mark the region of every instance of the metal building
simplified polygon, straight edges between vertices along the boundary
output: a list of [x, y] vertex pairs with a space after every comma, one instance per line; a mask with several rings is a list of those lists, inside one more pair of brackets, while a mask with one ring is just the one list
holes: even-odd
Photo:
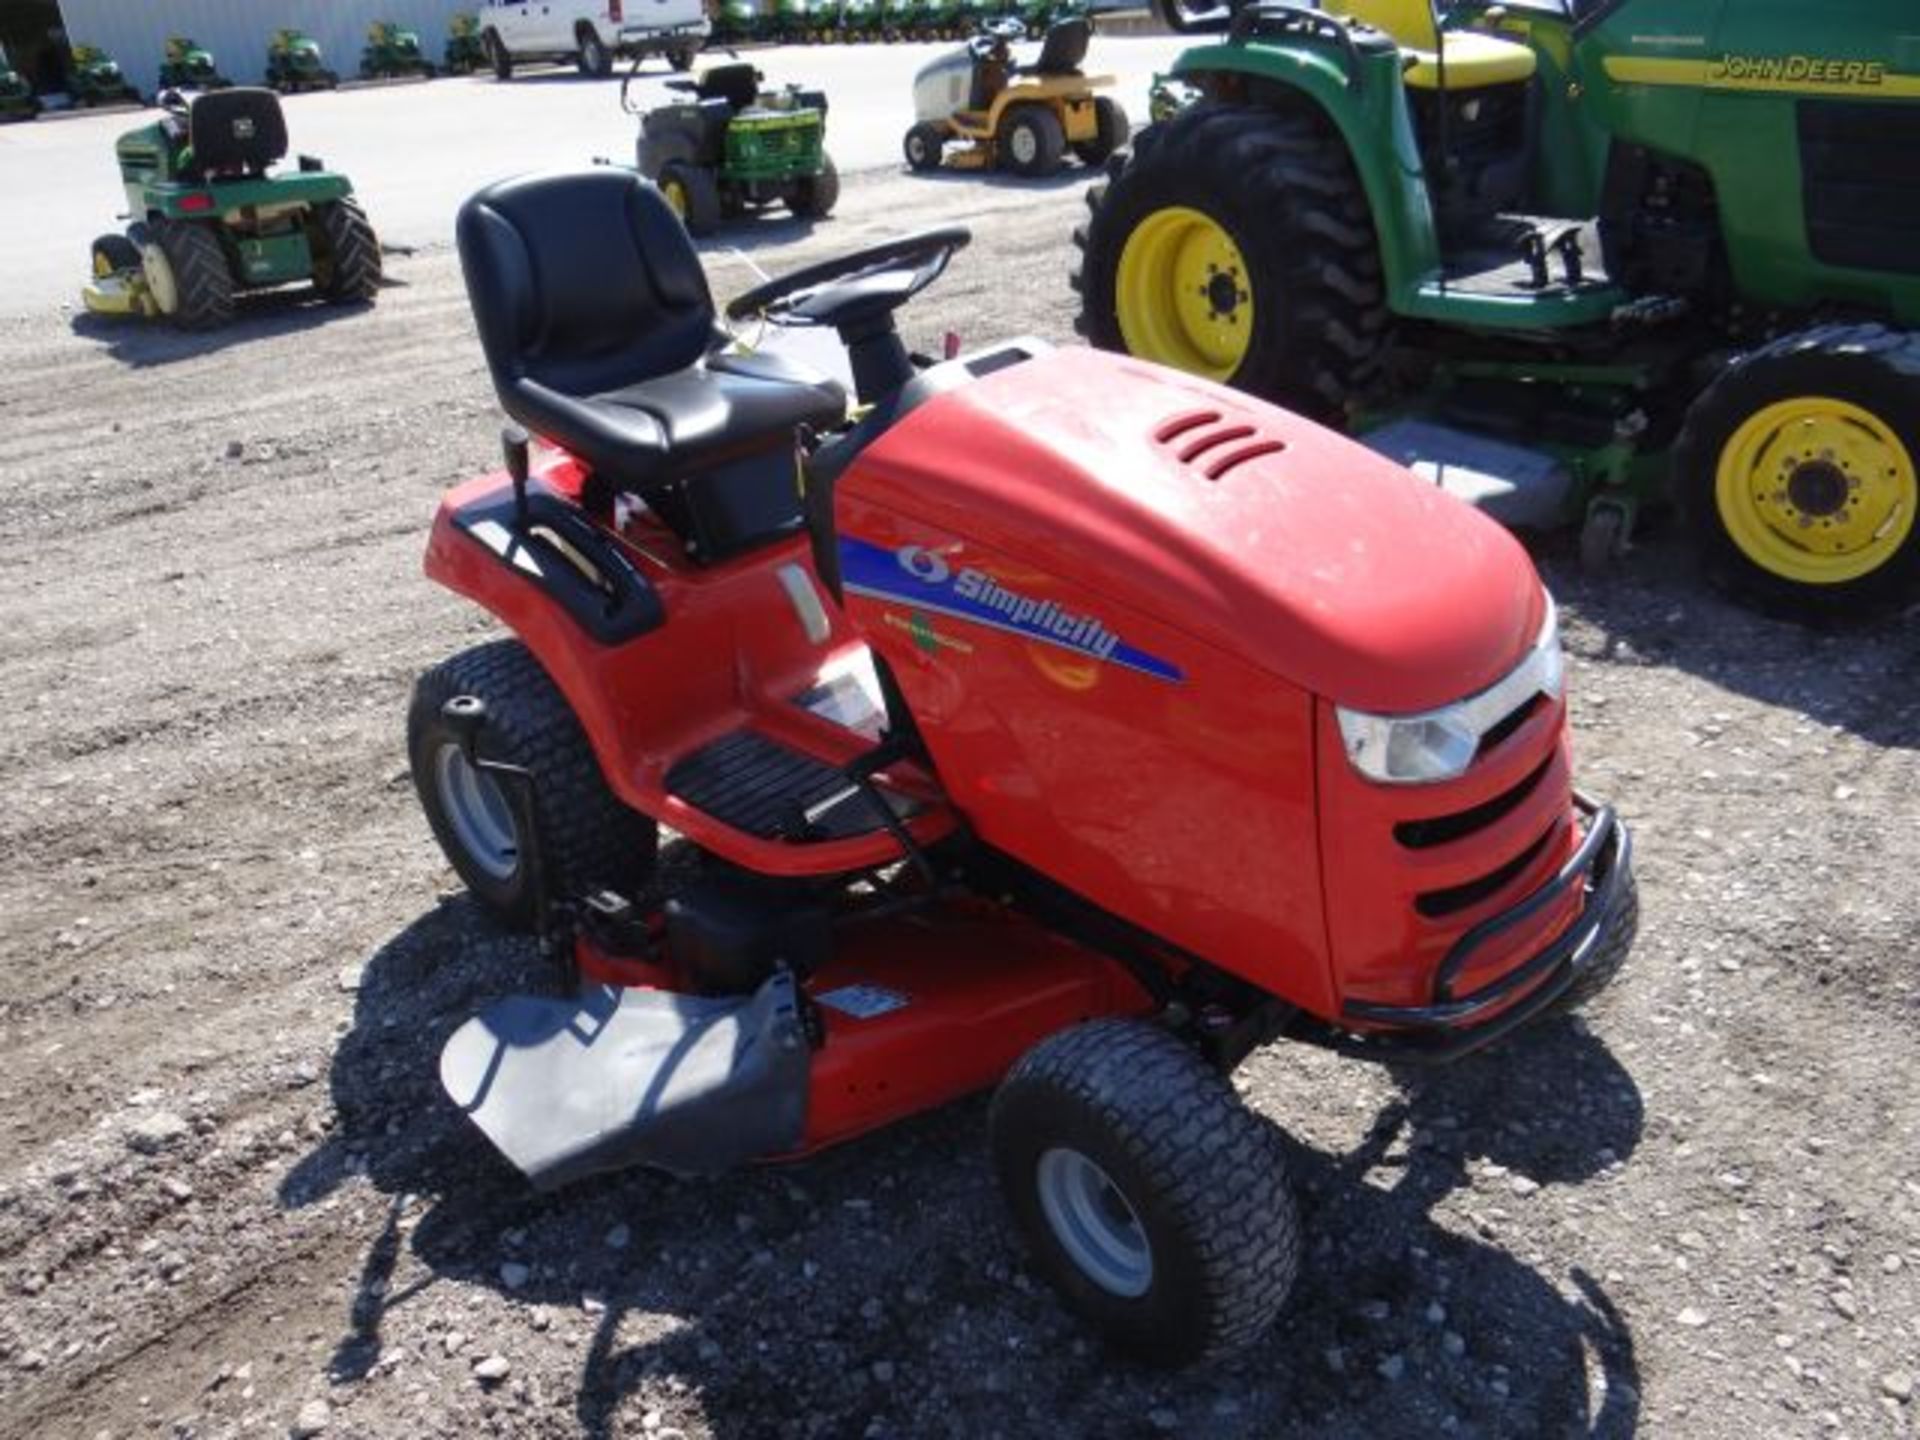
[[[98, 45], [119, 62], [126, 77], [145, 95], [155, 91], [166, 39], [176, 35], [191, 37], [213, 52], [222, 73], [240, 83], [258, 83], [263, 79], [269, 37], [281, 27], [302, 30], [319, 42], [329, 66], [347, 78], [357, 72], [369, 24], [388, 20], [418, 31], [424, 54], [437, 65], [443, 53], [448, 18], [461, 10], [478, 10], [474, 0], [316, 0], [54, 0], [69, 42]], [[25, 11], [19, 0], [0, 0], [0, 10]], [[50, 10], [54, 7], [42, 0], [34, 9]]]

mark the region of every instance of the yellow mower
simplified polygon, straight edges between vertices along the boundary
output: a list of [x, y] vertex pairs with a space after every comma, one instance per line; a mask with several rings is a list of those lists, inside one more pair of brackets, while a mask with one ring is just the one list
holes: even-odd
[[1087, 166], [1099, 166], [1129, 138], [1126, 112], [1112, 98], [1093, 96], [1093, 89], [1113, 84], [1112, 76], [1087, 77], [1080, 70], [1092, 33], [1088, 19], [1077, 17], [1056, 22], [1047, 31], [1037, 59], [1031, 65], [1015, 65], [1010, 45], [1026, 35], [1021, 21], [1008, 18], [991, 21], [962, 48], [932, 61], [917, 74], [914, 84], [916, 122], [905, 136], [903, 148], [910, 169], [927, 172], [944, 164], [966, 169], [1000, 168], [1021, 177], [1039, 178], [1057, 172], [1068, 149]]

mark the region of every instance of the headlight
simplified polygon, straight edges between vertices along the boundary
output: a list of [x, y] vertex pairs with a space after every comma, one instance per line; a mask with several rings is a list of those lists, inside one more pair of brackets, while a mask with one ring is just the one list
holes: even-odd
[[1505, 677], [1480, 693], [1438, 709], [1411, 715], [1376, 715], [1336, 705], [1336, 714], [1347, 754], [1356, 769], [1373, 781], [1396, 784], [1424, 784], [1457, 778], [1469, 768], [1486, 733], [1538, 694], [1557, 699], [1564, 685], [1564, 661], [1557, 628], [1557, 611], [1549, 595], [1543, 625], [1529, 654]]

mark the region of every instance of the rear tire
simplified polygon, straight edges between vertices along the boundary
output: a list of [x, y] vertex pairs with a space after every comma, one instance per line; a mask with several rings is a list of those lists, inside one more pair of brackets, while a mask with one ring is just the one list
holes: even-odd
[[[504, 639], [457, 654], [421, 676], [415, 686], [407, 723], [409, 760], [416, 791], [440, 847], [474, 896], [508, 927], [523, 930], [535, 920], [535, 873], [545, 875], [551, 898], [565, 898], [602, 885], [631, 890], [650, 876], [658, 844], [657, 828], [649, 818], [623, 805], [608, 787], [585, 734], [562, 694], [522, 643]], [[485, 701], [489, 719], [481, 741], [481, 757], [524, 767], [533, 775], [534, 835], [520, 835], [499, 783], [472, 769], [458, 753], [458, 739], [440, 713], [447, 700], [466, 694]], [[496, 787], [491, 802], [485, 797], [485, 784]]]
[[376, 299], [383, 272], [381, 254], [376, 236], [364, 212], [352, 199], [318, 205], [313, 215], [324, 249], [324, 259], [316, 254], [315, 288], [330, 304], [369, 303]]
[[[1137, 135], [1131, 148], [1108, 160], [1109, 183], [1089, 188], [1090, 219], [1073, 234], [1082, 257], [1071, 278], [1083, 304], [1075, 327], [1097, 347], [1139, 355], [1214, 378], [1319, 419], [1335, 422], [1376, 377], [1389, 335], [1377, 240], [1366, 198], [1342, 144], [1328, 122], [1314, 116], [1202, 101]], [[1253, 317], [1247, 330], [1209, 347], [1209, 336], [1182, 325], [1172, 282], [1140, 286], [1123, 311], [1118, 290], [1128, 244], [1149, 221], [1164, 222], [1195, 215], [1230, 239]]]
[[1102, 1019], [1074, 1026], [1043, 1041], [1018, 1062], [994, 1096], [990, 1116], [991, 1147], [1004, 1194], [1033, 1257], [1067, 1304], [1117, 1350], [1145, 1364], [1171, 1367], [1240, 1350], [1266, 1332], [1284, 1304], [1298, 1268], [1299, 1236], [1279, 1132], [1242, 1105], [1229, 1082], [1172, 1034], [1140, 1020]]
[[823, 219], [829, 216], [837, 203], [840, 191], [839, 178], [831, 156], [822, 152], [822, 170], [816, 175], [803, 178], [795, 181], [788, 208], [795, 216], [811, 219]]
[[156, 219], [148, 226], [149, 242], [159, 249], [170, 272], [174, 306], [165, 312], [170, 321], [182, 330], [199, 331], [216, 329], [232, 321], [235, 285], [224, 249], [214, 231], [203, 225]]
[[580, 73], [588, 78], [603, 79], [612, 75], [614, 57], [593, 28], [583, 26], [577, 37], [578, 42], [577, 65]]
[[1037, 105], [1025, 104], [1014, 107], [1005, 124], [997, 145], [998, 158], [1002, 166], [1010, 172], [1024, 178], [1044, 178], [1057, 172], [1060, 167], [1065, 146], [1064, 130], [1057, 116], [1050, 109]]
[[723, 214], [718, 184], [711, 171], [701, 166], [674, 161], [663, 167], [659, 183], [691, 236], [700, 237], [711, 235], [718, 229]]
[[931, 122], [921, 122], [910, 128], [903, 139], [903, 153], [910, 170], [919, 173], [935, 170], [941, 165], [947, 131], [945, 127]]
[[1104, 165], [1107, 159], [1125, 145], [1130, 135], [1130, 122], [1124, 110], [1112, 99], [1103, 96], [1095, 98], [1096, 134], [1094, 139], [1077, 143], [1072, 149], [1084, 165], [1097, 168]]
[[1673, 451], [1674, 496], [1702, 567], [1715, 583], [1761, 608], [1791, 618], [1861, 619], [1920, 600], [1920, 380], [1920, 335], [1871, 324], [1827, 324], [1777, 339], [1735, 361], [1692, 403]]
[[483, 35], [483, 48], [489, 65], [497, 82], [504, 82], [511, 80], [514, 68], [512, 55], [496, 31], [489, 29]]
[[685, 72], [691, 69], [695, 60], [694, 48], [682, 46], [671, 49], [667, 52], [667, 59], [672, 69], [677, 72]]

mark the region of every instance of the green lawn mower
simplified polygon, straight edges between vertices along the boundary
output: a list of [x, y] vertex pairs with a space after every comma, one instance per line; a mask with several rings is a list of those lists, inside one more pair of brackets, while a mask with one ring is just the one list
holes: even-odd
[[335, 89], [340, 81], [337, 73], [324, 65], [321, 49], [317, 42], [298, 29], [277, 30], [269, 43], [266, 71], [266, 85], [281, 93], [295, 93], [306, 90]]
[[72, 46], [68, 83], [68, 92], [75, 107], [84, 108], [113, 104], [140, 103], [141, 95], [123, 74], [118, 64], [103, 50], [89, 43]]
[[688, 95], [687, 99], [645, 112], [637, 147], [638, 170], [656, 183], [692, 235], [710, 235], [722, 222], [782, 204], [795, 216], [817, 219], [830, 215], [840, 193], [837, 173], [823, 143], [828, 104], [824, 93], [790, 85], [778, 90], [762, 90], [762, 73], [751, 64], [737, 62], [708, 67], [697, 78], [666, 81], [668, 88]]
[[206, 330], [230, 321], [238, 294], [310, 279], [320, 298], [337, 304], [372, 302], [383, 272], [378, 240], [347, 179], [304, 155], [293, 173], [272, 170], [287, 153], [287, 134], [279, 99], [270, 89], [234, 88], [200, 95], [189, 103], [176, 93], [164, 95], [162, 119], [121, 136], [115, 148], [133, 222], [125, 233], [102, 236], [92, 246], [92, 278], [82, 294], [87, 308], [96, 313], [164, 318], [185, 330]]
[[4, 47], [0, 47], [0, 120], [30, 120], [40, 114], [41, 106], [32, 86], [25, 76], [13, 68]]
[[712, 16], [711, 44], [723, 48], [752, 39], [756, 13], [752, 0], [721, 0]]
[[1176, 28], [1218, 32], [1179, 58], [1172, 74], [1199, 98], [1141, 134], [1093, 193], [1074, 278], [1089, 339], [1228, 382], [1352, 429], [1370, 444], [1519, 527], [1580, 524], [1582, 561], [1599, 570], [1626, 544], [1645, 505], [1671, 497], [1709, 574], [1756, 603], [1797, 616], [1857, 617], [1920, 600], [1920, 57], [1899, 38], [1908, 0], [1839, 0], [1817, 7], [1696, 0], [1530, 0], [1433, 8], [1428, 0], [1327, 0], [1321, 9], [1272, 2], [1201, 11], [1158, 0]]
[[177, 36], [167, 39], [163, 60], [158, 73], [158, 83], [163, 90], [193, 89], [206, 91], [230, 87], [233, 82], [219, 72], [212, 53], [190, 38]]
[[488, 67], [488, 57], [482, 40], [478, 17], [473, 12], [459, 12], [450, 17], [443, 59], [443, 70], [450, 75], [466, 75]]
[[376, 21], [369, 26], [360, 64], [360, 77], [370, 79], [416, 76], [431, 79], [436, 73], [434, 65], [426, 58], [417, 32], [390, 21]]

